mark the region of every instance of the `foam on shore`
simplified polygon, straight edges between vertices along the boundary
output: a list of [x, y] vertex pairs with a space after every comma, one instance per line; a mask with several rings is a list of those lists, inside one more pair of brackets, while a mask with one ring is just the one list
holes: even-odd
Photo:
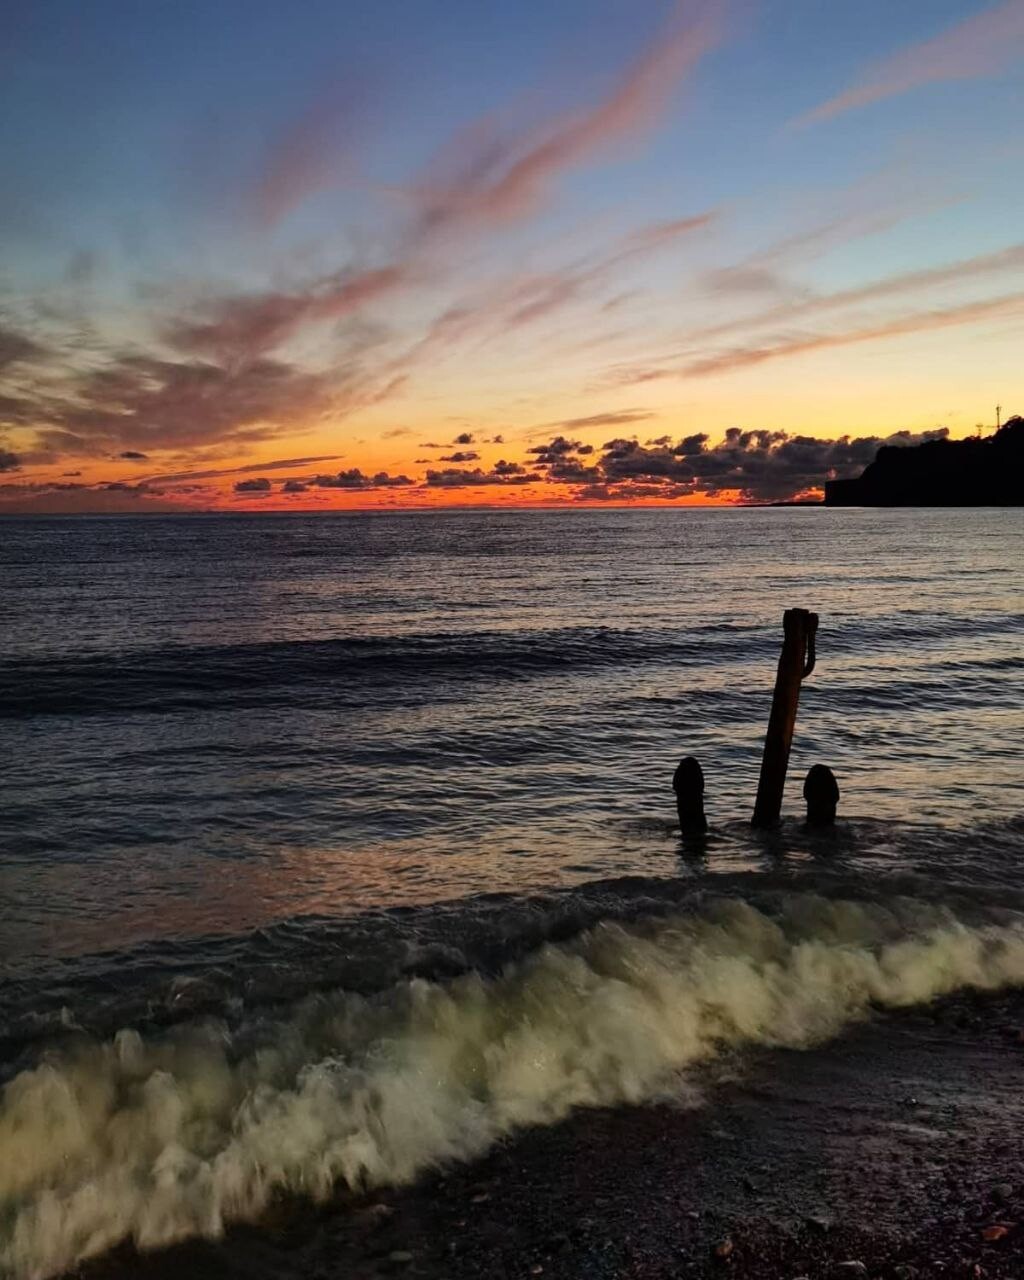
[[50, 1276], [129, 1237], [145, 1249], [198, 1235], [217, 1236], [232, 1221], [257, 1219], [275, 1194], [286, 1192], [324, 1200], [339, 1184], [353, 1189], [406, 1183], [433, 1164], [476, 1156], [500, 1137], [526, 1125], [554, 1124], [575, 1107], [632, 1103], [686, 1092], [685, 1068], [742, 1044], [803, 1048], [828, 1038], [878, 1005], [898, 1008], [965, 988], [985, 990], [1024, 983], [1024, 923], [964, 924], [945, 910], [904, 898], [884, 907], [793, 892], [772, 915], [738, 900], [715, 900], [695, 914], [595, 927], [570, 942], [549, 945], [492, 979], [473, 973], [442, 984], [415, 978], [372, 997], [340, 992], [308, 998], [274, 1019], [265, 1016], [233, 1030], [216, 1021], [197, 1022], [147, 1040], [128, 1028], [104, 1043], [81, 1042], [11, 1079], [0, 1102], [0, 1268], [20, 1280]]

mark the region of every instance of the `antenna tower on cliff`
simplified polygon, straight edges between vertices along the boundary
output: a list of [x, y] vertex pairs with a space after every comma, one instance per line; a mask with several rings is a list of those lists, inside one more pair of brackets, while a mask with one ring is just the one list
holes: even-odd
[[996, 409], [996, 426], [997, 432], [1001, 427], [1001, 405], [997, 404]]

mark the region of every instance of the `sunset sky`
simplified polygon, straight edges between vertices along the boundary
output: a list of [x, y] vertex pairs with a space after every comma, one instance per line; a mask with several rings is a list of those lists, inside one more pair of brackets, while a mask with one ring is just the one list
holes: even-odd
[[66, 512], [772, 500], [815, 490], [827, 476], [857, 474], [883, 439], [968, 434], [1024, 407], [1024, 0], [864, 0], [853, 6], [813, 0], [419, 0], [356, 3], [345, 0], [13, 0], [0, 41], [0, 511]]

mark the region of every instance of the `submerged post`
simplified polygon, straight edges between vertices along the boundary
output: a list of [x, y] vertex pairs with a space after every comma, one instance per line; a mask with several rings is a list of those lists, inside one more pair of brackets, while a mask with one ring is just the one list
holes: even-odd
[[834, 824], [840, 792], [835, 776], [827, 766], [820, 764], [814, 764], [809, 771], [804, 782], [803, 794], [807, 804], [807, 826], [828, 826]]
[[801, 609], [791, 609], [784, 612], [784, 641], [779, 661], [752, 822], [755, 827], [770, 827], [779, 820], [787, 770], [797, 711], [801, 682], [813, 670], [815, 663], [815, 637], [818, 621], [817, 614]]
[[706, 831], [708, 825], [704, 811], [703, 800], [705, 786], [703, 772], [696, 757], [688, 756], [681, 761], [673, 776], [673, 788], [676, 798], [680, 827], [683, 834]]

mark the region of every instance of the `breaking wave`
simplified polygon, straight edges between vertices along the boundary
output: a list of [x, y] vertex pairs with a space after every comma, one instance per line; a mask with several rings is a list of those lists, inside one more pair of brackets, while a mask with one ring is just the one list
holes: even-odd
[[307, 997], [276, 1016], [263, 1012], [232, 1028], [222, 1021], [194, 1021], [145, 1038], [131, 1029], [102, 1042], [81, 1037], [9, 1080], [0, 1103], [0, 1268], [18, 1279], [48, 1277], [127, 1238], [147, 1249], [192, 1236], [218, 1236], [230, 1222], [257, 1219], [276, 1194], [297, 1194], [321, 1201], [339, 1187], [355, 1189], [408, 1182], [433, 1164], [472, 1157], [517, 1128], [555, 1123], [576, 1107], [636, 1103], [662, 1096], [690, 1096], [685, 1069], [742, 1045], [805, 1047], [831, 1037], [876, 1006], [900, 1007], [966, 988], [985, 990], [1024, 983], [1024, 923], [1016, 916], [969, 924], [946, 909], [906, 897], [881, 905], [790, 892], [772, 908], [729, 899], [709, 899], [697, 913], [596, 925], [569, 942], [550, 943], [491, 977], [473, 971], [443, 983], [415, 978], [370, 995], [341, 991]]

